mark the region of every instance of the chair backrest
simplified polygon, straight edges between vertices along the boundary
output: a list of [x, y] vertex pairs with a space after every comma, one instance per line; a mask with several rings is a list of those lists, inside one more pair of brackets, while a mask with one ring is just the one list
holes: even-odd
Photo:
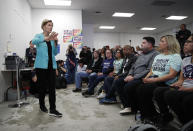
[[193, 129], [193, 120], [190, 121], [181, 128], [181, 131], [192, 131]]

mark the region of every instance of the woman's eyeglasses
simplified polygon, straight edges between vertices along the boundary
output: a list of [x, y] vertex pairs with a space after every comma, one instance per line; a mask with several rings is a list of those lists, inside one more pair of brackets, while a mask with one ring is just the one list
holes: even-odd
[[186, 39], [186, 43], [193, 43], [193, 41], [187, 40]]

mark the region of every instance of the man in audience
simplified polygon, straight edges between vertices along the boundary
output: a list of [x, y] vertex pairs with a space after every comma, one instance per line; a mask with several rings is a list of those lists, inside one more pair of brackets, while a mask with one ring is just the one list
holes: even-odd
[[29, 44], [30, 46], [30, 47], [26, 49], [26, 53], [25, 54], [28, 66], [31, 67], [35, 66], [34, 65], [35, 60], [36, 56], [36, 49], [32, 43], [32, 42], [31, 40]]
[[72, 91], [75, 92], [81, 92], [81, 88], [82, 78], [87, 78], [91, 75], [92, 77], [92, 75], [97, 73], [101, 71], [102, 67], [101, 65], [103, 61], [103, 59], [99, 56], [99, 52], [98, 51], [94, 51], [93, 56], [93, 58], [91, 64], [87, 66], [86, 72], [76, 72], [75, 78], [76, 88]]
[[184, 58], [184, 54], [183, 49], [185, 42], [191, 34], [191, 31], [187, 29], [186, 30], [186, 25], [185, 24], [181, 24], [180, 26], [180, 30], [181, 31], [177, 32], [176, 37], [180, 44], [181, 50], [181, 54], [182, 58]]
[[144, 37], [141, 46], [141, 48], [143, 52], [138, 58], [134, 64], [131, 68], [128, 74], [125, 78], [121, 78], [116, 81], [115, 83], [116, 91], [117, 91], [124, 108], [121, 112], [120, 110], [120, 114], [127, 114], [133, 112], [135, 112], [135, 109], [137, 107], [132, 106], [133, 107], [135, 107], [132, 110], [131, 107], [130, 109], [131, 105], [135, 105], [134, 101], [130, 101], [132, 100], [128, 99], [128, 95], [126, 92], [127, 89], [131, 89], [135, 90], [137, 88], [134, 88], [142, 83], [142, 78], [144, 78], [150, 70], [155, 56], [159, 54], [154, 48], [155, 43], [155, 39], [152, 37]]
[[81, 60], [82, 59], [84, 62], [84, 64], [89, 65], [92, 59], [92, 54], [90, 50], [89, 51], [87, 46], [84, 46], [81, 51], [79, 56]]
[[104, 80], [107, 75], [107, 72], [109, 68], [113, 68], [113, 63], [114, 59], [112, 58], [112, 54], [111, 50], [107, 49], [105, 53], [106, 53], [106, 58], [103, 62], [102, 66], [103, 68], [102, 67], [102, 72], [98, 72], [98, 74], [95, 73], [95, 74], [89, 76], [89, 81], [88, 90], [87, 90], [81, 94], [86, 97], [87, 97], [94, 94], [94, 89], [98, 84], [100, 82]]

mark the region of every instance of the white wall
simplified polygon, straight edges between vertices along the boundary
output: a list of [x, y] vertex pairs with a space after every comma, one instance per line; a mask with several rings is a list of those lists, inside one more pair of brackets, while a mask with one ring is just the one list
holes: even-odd
[[[25, 53], [25, 49], [29, 46], [29, 41], [31, 38], [31, 8], [28, 3], [27, 0], [3, 0], [5, 1], [1, 1], [0, 8], [0, 18], [1, 16], [0, 23], [0, 30], [1, 28], [0, 35], [0, 69], [4, 68], [3, 64], [5, 60], [4, 59], [4, 55], [7, 49], [7, 43], [9, 43], [9, 48], [11, 52], [17, 53], [20, 57], [24, 57]], [[2, 73], [1, 71], [0, 76], [0, 84], [1, 82], [0, 89], [0, 102], [4, 101], [3, 100], [4, 92], [8, 86], [12, 85], [11, 84], [10, 74]]]
[[41, 24], [44, 18], [45, 19], [50, 19], [52, 20], [54, 24], [53, 31], [55, 31], [59, 33], [58, 40], [59, 38], [60, 50], [60, 55], [59, 53], [56, 57], [56, 59], [61, 59], [65, 60], [66, 58], [65, 54], [66, 52], [67, 46], [71, 43], [66, 43], [64, 44], [62, 40], [63, 40], [63, 31], [67, 29], [71, 30], [72, 29], [82, 29], [82, 14], [81, 10], [65, 10], [47, 9], [33, 9], [32, 12], [32, 27], [33, 36], [38, 33], [42, 33]]
[[137, 34], [119, 33], [98, 33], [94, 32], [93, 25], [91, 24], [84, 24], [83, 27], [83, 32], [84, 38], [83, 36], [84, 41], [84, 45], [87, 45], [91, 47], [91, 48], [95, 48], [97, 49], [101, 48], [106, 45], [110, 45], [108, 46], [113, 47], [116, 45], [123, 45], [130, 44], [129, 40], [131, 40], [131, 45], [135, 47], [138, 45], [141, 45], [142, 41], [142, 38], [146, 36], [151, 36], [156, 38], [156, 35], [151, 35], [147, 33], [148, 34]]
[[85, 46], [90, 46], [88, 47], [94, 48], [94, 29], [92, 24], [83, 24], [83, 34], [84, 38], [83, 36], [83, 42]]

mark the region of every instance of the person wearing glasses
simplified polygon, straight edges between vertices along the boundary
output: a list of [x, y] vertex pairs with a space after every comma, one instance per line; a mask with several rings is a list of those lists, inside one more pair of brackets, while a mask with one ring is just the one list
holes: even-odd
[[[193, 111], [192, 113], [193, 108], [192, 104], [193, 98], [193, 56], [190, 56], [183, 59], [182, 64], [180, 76], [177, 82], [176, 82], [171, 85], [170, 84], [170, 88], [166, 87], [162, 88], [164, 87], [157, 88], [154, 92], [154, 98], [159, 108], [159, 110], [161, 114], [161, 120], [159, 124], [161, 125], [165, 125], [169, 123], [172, 119], [173, 121], [173, 116], [170, 112], [168, 106], [176, 113], [180, 121], [184, 124], [193, 119]], [[184, 53], [189, 53], [193, 55], [193, 33], [186, 41], [184, 45]]]

